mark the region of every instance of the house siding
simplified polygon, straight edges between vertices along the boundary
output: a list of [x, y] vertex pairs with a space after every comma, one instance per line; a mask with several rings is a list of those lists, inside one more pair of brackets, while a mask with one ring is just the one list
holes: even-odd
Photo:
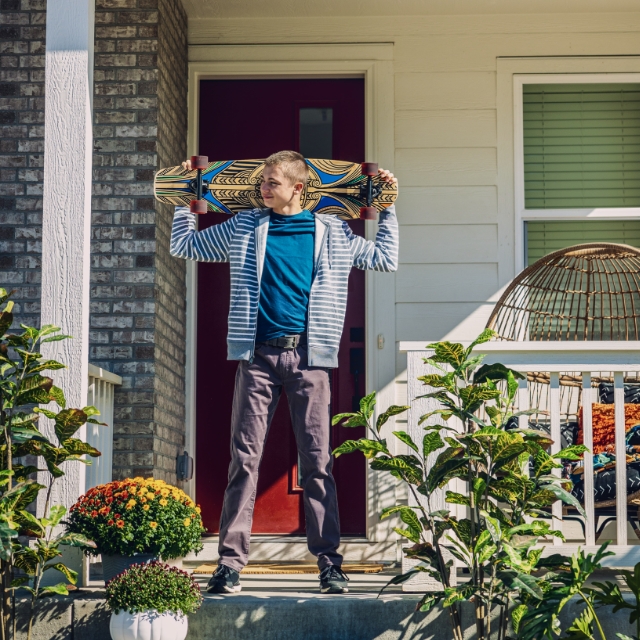
[[[184, 0], [190, 15], [189, 39], [194, 59], [206, 45], [313, 43], [393, 43], [394, 115], [395, 163], [392, 168], [401, 182], [397, 208], [400, 227], [400, 264], [395, 280], [396, 341], [452, 339], [471, 339], [483, 328], [496, 298], [495, 294], [514, 276], [514, 219], [500, 217], [499, 202], [511, 196], [499, 191], [497, 88], [498, 60], [503, 57], [590, 56], [639, 56], [640, 12], [630, 13], [617, 1], [601, 3], [601, 10], [548, 13], [537, 10], [535, 1], [527, 7], [527, 14], [497, 12], [509, 3], [490, 3], [478, 3], [474, 15], [404, 15], [392, 8], [389, 15], [370, 15], [384, 10], [375, 3], [367, 15], [360, 15], [353, 0], [312, 18], [288, 16], [284, 1], [270, 4], [270, 16], [259, 15], [260, 7], [244, 9], [244, 16], [231, 5], [217, 8], [215, 18], [200, 14], [195, 0]], [[397, 403], [406, 401], [406, 354], [396, 353]], [[414, 12], [428, 13], [431, 3], [413, 4]]]
[[13, 298], [15, 302], [14, 313], [16, 323], [40, 326], [40, 285], [42, 218], [42, 187], [44, 136], [44, 69], [46, 0], [2, 0], [0, 7], [0, 286], [15, 291]]
[[94, 182], [93, 189], [90, 358], [93, 363], [123, 376], [123, 385], [115, 391], [114, 477], [153, 476], [175, 483], [176, 456], [184, 446], [185, 264], [170, 258], [169, 245], [172, 211], [153, 199], [153, 177], [159, 167], [177, 163], [186, 155], [186, 17], [179, 0], [96, 0], [94, 130]]

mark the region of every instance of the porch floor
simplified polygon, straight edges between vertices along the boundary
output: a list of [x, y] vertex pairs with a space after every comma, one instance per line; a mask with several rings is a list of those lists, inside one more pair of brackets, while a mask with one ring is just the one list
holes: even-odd
[[[270, 597], [279, 596], [309, 598], [318, 597], [326, 598], [331, 596], [319, 593], [319, 582], [317, 574], [285, 574], [263, 575], [241, 574], [242, 593], [238, 594], [230, 594], [235, 597], [244, 595]], [[376, 574], [349, 574], [349, 592], [345, 597], [377, 597], [380, 590], [393, 576], [400, 573], [400, 569], [386, 569]], [[401, 588], [394, 586], [384, 591], [381, 597], [385, 598], [397, 596], [402, 594]], [[200, 575], [193, 575], [204, 591], [210, 576]], [[224, 596], [210, 596], [214, 598], [228, 598]]]

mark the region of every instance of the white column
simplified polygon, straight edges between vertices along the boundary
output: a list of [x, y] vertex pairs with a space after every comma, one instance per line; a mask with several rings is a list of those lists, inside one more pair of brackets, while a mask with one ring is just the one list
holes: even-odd
[[[556, 455], [561, 449], [561, 409], [559, 373], [551, 371], [550, 376], [549, 403], [550, 421], [550, 433], [553, 443], [551, 446], [551, 453]], [[563, 503], [558, 499], [552, 506], [552, 518], [551, 528], [562, 532], [563, 529], [562, 512]], [[556, 545], [563, 543], [561, 539], [557, 537], [553, 537], [553, 544]], [[560, 476], [561, 469], [555, 469], [551, 472], [555, 475]]]
[[[44, 162], [41, 320], [43, 324], [55, 324], [74, 339], [43, 344], [43, 356], [63, 362], [69, 368], [55, 372], [54, 381], [66, 393], [67, 407], [80, 408], [86, 405], [88, 380], [88, 346], [92, 147], [93, 143], [91, 103], [93, 79], [94, 0], [48, 0], [46, 22], [45, 94], [45, 129]], [[63, 465], [66, 475], [57, 481], [52, 496], [54, 503], [70, 506], [84, 490], [85, 475], [83, 464], [76, 462]]]

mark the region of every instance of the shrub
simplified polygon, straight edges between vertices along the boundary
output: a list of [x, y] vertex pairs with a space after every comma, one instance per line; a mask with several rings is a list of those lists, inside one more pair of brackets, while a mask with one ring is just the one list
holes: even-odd
[[116, 614], [123, 610], [132, 613], [154, 610], [161, 614], [167, 612], [179, 615], [185, 615], [196, 612], [203, 600], [199, 587], [190, 575], [183, 571], [160, 562], [152, 562], [147, 564], [135, 564], [108, 582], [106, 586], [107, 606]]
[[108, 483], [92, 488], [71, 507], [68, 525], [69, 531], [82, 534], [96, 543], [97, 549], [87, 550], [92, 554], [121, 555], [132, 556], [138, 553], [152, 553], [166, 559], [181, 557], [192, 551], [198, 552], [203, 548], [200, 539], [204, 530], [199, 507], [181, 490], [160, 480], [136, 478]]

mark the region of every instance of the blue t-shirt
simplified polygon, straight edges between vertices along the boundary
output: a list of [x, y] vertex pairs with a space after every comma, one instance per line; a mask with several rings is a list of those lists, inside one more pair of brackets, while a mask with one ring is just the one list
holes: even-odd
[[258, 314], [256, 342], [260, 342], [283, 336], [303, 333], [307, 327], [307, 314], [313, 271], [315, 217], [308, 211], [304, 210], [300, 213], [286, 216], [271, 212], [261, 284]]

